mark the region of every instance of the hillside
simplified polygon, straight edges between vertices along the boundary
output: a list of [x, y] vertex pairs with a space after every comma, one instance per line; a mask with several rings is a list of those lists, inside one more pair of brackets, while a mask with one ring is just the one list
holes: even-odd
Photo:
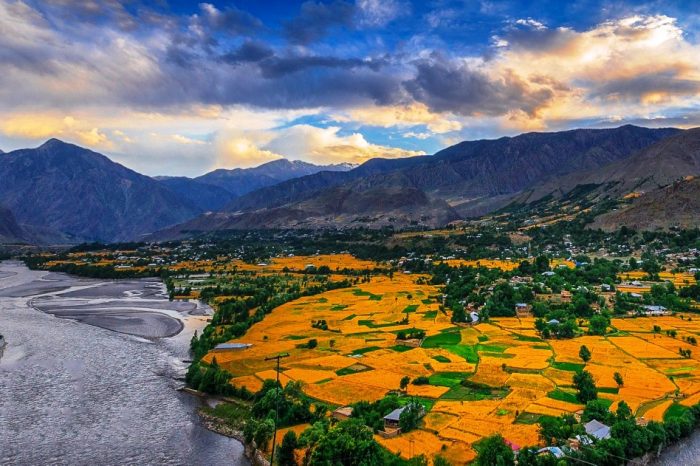
[[624, 225], [636, 230], [665, 230], [672, 227], [689, 228], [700, 228], [700, 178], [692, 178], [673, 183], [667, 187], [661, 188], [645, 194], [633, 200], [630, 205], [604, 214], [596, 218], [590, 228], [598, 228], [608, 231], [613, 231]]
[[156, 177], [157, 181], [171, 191], [175, 193], [188, 203], [194, 206], [202, 212], [218, 210], [224, 207], [234, 196], [228, 191], [218, 186], [204, 183], [185, 177]]
[[26, 242], [26, 234], [16, 221], [11, 211], [0, 206], [0, 244]]
[[53, 139], [35, 149], [23, 149], [0, 155], [0, 202], [12, 211], [19, 223], [55, 231], [84, 240], [117, 241], [137, 238], [141, 235], [187, 220], [199, 212], [197, 208], [187, 203], [154, 180], [113, 162], [103, 155]]
[[[393, 160], [374, 159], [348, 172], [322, 172], [286, 181], [236, 198], [220, 213], [196, 219], [170, 230], [168, 236], [178, 229], [204, 231], [235, 228], [270, 227], [276, 228], [295, 227], [405, 226], [410, 225], [436, 226], [454, 219], [485, 214], [505, 205], [520, 191], [561, 175], [602, 167], [625, 158], [678, 131], [674, 129], [646, 129], [627, 125], [619, 128], [599, 130], [576, 130], [553, 133], [532, 133], [492, 140], [466, 141], [432, 155]], [[380, 201], [385, 193], [402, 193], [389, 206], [384, 206]]]
[[252, 191], [279, 183], [284, 181], [325, 171], [335, 171], [340, 172], [352, 169], [353, 165], [343, 164], [322, 166], [300, 161], [292, 161], [285, 159], [279, 159], [261, 165], [257, 167], [244, 169], [239, 168], [233, 169], [218, 169], [196, 178], [194, 180], [200, 183], [219, 187], [231, 193], [231, 197], [244, 195]]

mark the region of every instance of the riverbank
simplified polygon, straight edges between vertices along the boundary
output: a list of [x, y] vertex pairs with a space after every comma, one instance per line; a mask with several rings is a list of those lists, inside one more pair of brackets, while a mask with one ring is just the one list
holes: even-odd
[[[236, 465], [249, 465], [242, 444], [235, 439], [215, 433], [207, 428], [197, 412], [202, 403], [178, 390], [187, 367], [190, 337], [206, 324], [206, 318], [183, 312], [163, 297], [148, 296], [153, 305], [183, 321], [184, 329], [174, 337], [147, 339], [106, 329], [39, 311], [29, 306], [29, 301], [41, 295], [54, 296], [62, 292], [88, 294], [81, 297], [95, 306], [115, 298], [114, 293], [103, 294], [95, 284], [105, 280], [87, 280], [56, 273], [29, 270], [19, 262], [0, 262], [0, 327], [8, 343], [0, 367], [0, 461], [4, 465], [53, 464]], [[132, 289], [124, 283], [117, 294], [119, 299], [139, 299], [129, 291], [139, 292], [139, 286]]]

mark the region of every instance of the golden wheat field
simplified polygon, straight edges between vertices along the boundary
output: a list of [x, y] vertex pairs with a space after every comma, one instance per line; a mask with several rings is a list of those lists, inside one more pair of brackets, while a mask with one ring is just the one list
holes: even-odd
[[[203, 359], [209, 363], [213, 358], [234, 375], [231, 384], [254, 390], [267, 378], [275, 378], [274, 363], [264, 358], [287, 352], [290, 356], [282, 360], [280, 381], [300, 381], [307, 396], [338, 407], [363, 400], [376, 401], [391, 393], [398, 393], [402, 378], [428, 377], [429, 384], [409, 384], [404, 394], [422, 399], [429, 408], [418, 430], [389, 439], [376, 437], [383, 446], [406, 457], [424, 452], [429, 458], [439, 453], [457, 464], [474, 459], [473, 443], [493, 433], [500, 433], [508, 440], [521, 446], [539, 444], [537, 418], [578, 412], [584, 407], [575, 401], [572, 380], [575, 371], [586, 367], [601, 390], [600, 397], [609, 400], [613, 408], [623, 400], [644, 419], [660, 421], [675, 399], [685, 406], [700, 402], [700, 349], [682, 340], [684, 336], [700, 335], [700, 319], [674, 316], [613, 319], [611, 327], [616, 331], [608, 336], [583, 336], [567, 340], [541, 340], [535, 331], [533, 318], [499, 318], [472, 326], [454, 327], [448, 314], [440, 311], [438, 288], [424, 283], [420, 274], [396, 274], [392, 277], [374, 274], [369, 282], [301, 298], [277, 307], [236, 342], [251, 343], [248, 349], [212, 352]], [[309, 264], [340, 270], [351, 268], [372, 269], [381, 265], [344, 256], [282, 257], [264, 265], [245, 265], [252, 270], [299, 270]], [[398, 340], [398, 334], [416, 329], [425, 331], [425, 340]], [[518, 266], [505, 261], [481, 261], [479, 265], [503, 268]], [[578, 355], [581, 345], [587, 345], [593, 357], [585, 365]], [[327, 330], [312, 327], [313, 321], [326, 320]], [[691, 358], [681, 357], [680, 349], [691, 349]], [[319, 343], [312, 349], [305, 346], [311, 338]], [[619, 387], [614, 374], [619, 373], [625, 382]], [[676, 338], [666, 335], [667, 330], [676, 330]], [[655, 324], [663, 331], [653, 333]]]

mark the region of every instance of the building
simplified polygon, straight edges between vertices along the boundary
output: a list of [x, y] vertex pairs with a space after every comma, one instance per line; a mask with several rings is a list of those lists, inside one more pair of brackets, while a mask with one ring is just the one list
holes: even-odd
[[406, 408], [405, 405], [404, 407], [398, 408], [394, 410], [388, 414], [383, 418], [384, 422], [384, 430], [388, 432], [392, 430], [400, 429], [399, 423], [401, 415]]
[[525, 303], [517, 303], [516, 302], [515, 307], [516, 316], [520, 318], [523, 317], [531, 317], [531, 307], [529, 304]]
[[605, 439], [610, 438], [610, 427], [594, 419], [583, 425], [585, 429], [587, 435], [597, 440], [601, 440]]
[[240, 350], [248, 348], [252, 346], [252, 344], [246, 343], [221, 343], [214, 348], [214, 351], [238, 350]]
[[353, 408], [350, 406], [346, 406], [344, 407], [340, 407], [333, 411], [332, 416], [334, 418], [340, 421], [346, 420], [350, 418], [352, 416]]
[[560, 294], [560, 298], [562, 303], [567, 303], [571, 302], [572, 298], [572, 295], [570, 291], [566, 290], [562, 290]]

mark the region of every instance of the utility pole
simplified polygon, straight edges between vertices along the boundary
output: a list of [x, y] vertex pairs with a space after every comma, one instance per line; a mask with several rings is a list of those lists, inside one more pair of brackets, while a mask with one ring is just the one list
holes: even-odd
[[274, 464], [274, 458], [276, 443], [276, 437], [278, 420], [279, 400], [280, 386], [279, 388], [280, 359], [290, 356], [287, 352], [276, 356], [269, 357], [265, 358], [265, 361], [274, 360], [277, 362], [276, 369], [276, 381], [277, 385], [275, 388], [275, 415], [273, 436], [271, 454], [270, 465]]

